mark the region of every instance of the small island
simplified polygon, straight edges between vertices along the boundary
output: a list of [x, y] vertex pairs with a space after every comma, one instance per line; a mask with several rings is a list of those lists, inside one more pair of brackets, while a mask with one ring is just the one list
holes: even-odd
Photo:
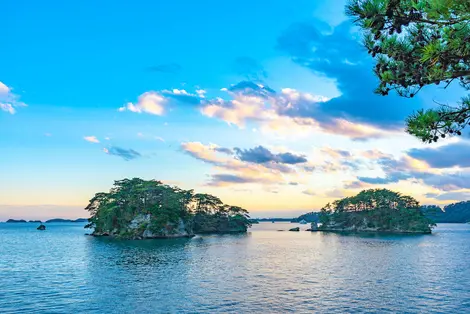
[[27, 221], [22, 219], [18, 220], [14, 219], [9, 219], [5, 222], [8, 223], [26, 223]]
[[55, 219], [51, 219], [44, 222], [47, 223], [78, 223], [87, 222], [88, 220], [89, 219], [83, 218], [79, 218], [74, 220], [72, 219], [67, 219], [57, 218], [53, 218]]
[[90, 201], [85, 209], [90, 212], [91, 218], [85, 228], [94, 228], [92, 236], [110, 236], [125, 239], [141, 239], [164, 238], [191, 237], [196, 234], [219, 233], [217, 234], [246, 232], [251, 225], [249, 216], [247, 211], [241, 207], [226, 205], [218, 198], [212, 195], [195, 193], [191, 190], [184, 190], [174, 186], [170, 186], [156, 180], [144, 180], [137, 178], [115, 181], [113, 188], [107, 193], [97, 193]]
[[320, 212], [319, 219], [321, 224], [317, 230], [321, 231], [344, 232], [376, 232], [399, 233], [418, 233], [425, 234], [430, 233], [435, 224], [432, 220], [426, 217], [421, 210], [419, 202], [412, 197], [403, 195], [386, 189], [371, 189], [360, 192], [357, 196], [343, 198], [325, 206]]

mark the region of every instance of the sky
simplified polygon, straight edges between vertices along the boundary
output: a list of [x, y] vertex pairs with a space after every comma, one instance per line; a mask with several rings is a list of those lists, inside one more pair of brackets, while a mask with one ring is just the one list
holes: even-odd
[[219, 196], [225, 203], [245, 207], [255, 217], [295, 217], [306, 212], [318, 210], [328, 202], [371, 188], [389, 188], [414, 197], [423, 203], [443, 205], [470, 198], [470, 145], [466, 136], [426, 145], [404, 132], [404, 119], [415, 110], [435, 106], [435, 102], [455, 104], [463, 93], [458, 86], [425, 88], [412, 100], [393, 95], [383, 97], [372, 93], [378, 82], [372, 71], [373, 61], [360, 44], [361, 33], [344, 14], [345, 0], [320, 1], [242, 0], [236, 2], [163, 0], [114, 1], [4, 0], [0, 12], [0, 170], [0, 220], [11, 218], [41, 219], [88, 217], [84, 208], [95, 193], [109, 190], [115, 180], [137, 177], [161, 180], [165, 183]]

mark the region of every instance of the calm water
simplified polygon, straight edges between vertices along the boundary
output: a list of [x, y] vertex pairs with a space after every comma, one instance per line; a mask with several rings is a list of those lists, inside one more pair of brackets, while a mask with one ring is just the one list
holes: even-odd
[[370, 312], [445, 313], [470, 313], [470, 224], [440, 224], [433, 235], [405, 236], [344, 235], [302, 232], [278, 232], [277, 229], [287, 229], [293, 225], [285, 223], [264, 223], [254, 226], [247, 235], [205, 236], [179, 240], [115, 241], [109, 239], [84, 236], [83, 224], [48, 224], [45, 232], [35, 230], [36, 224], [0, 224], [0, 313], [206, 313], [223, 312], [246, 313], [301, 312], [332, 313]]

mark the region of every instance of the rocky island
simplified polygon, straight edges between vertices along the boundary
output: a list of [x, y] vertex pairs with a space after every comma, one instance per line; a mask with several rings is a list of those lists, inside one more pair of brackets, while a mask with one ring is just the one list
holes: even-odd
[[435, 225], [433, 221], [425, 216], [418, 201], [411, 197], [385, 189], [371, 189], [360, 192], [357, 196], [343, 198], [325, 206], [320, 212], [319, 219], [321, 224], [318, 229], [320, 231], [347, 232], [376, 232], [399, 233], [420, 233], [425, 234], [430, 232]]
[[170, 186], [156, 180], [144, 180], [137, 178], [115, 181], [113, 188], [107, 193], [97, 193], [90, 201], [86, 208], [91, 216], [89, 223], [85, 227], [94, 229], [92, 236], [111, 236], [126, 239], [141, 239], [187, 237], [191, 237], [196, 234], [211, 233], [223, 233], [246, 232], [250, 225], [250, 218], [247, 211], [241, 207], [226, 205], [217, 197], [207, 194], [196, 193], [192, 190], [184, 190], [174, 186]]

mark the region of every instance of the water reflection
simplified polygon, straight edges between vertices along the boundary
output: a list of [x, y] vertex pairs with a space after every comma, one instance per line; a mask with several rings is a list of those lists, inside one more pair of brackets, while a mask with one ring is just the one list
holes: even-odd
[[407, 235], [341, 234], [314, 232], [278, 232], [277, 229], [289, 229], [290, 224], [256, 224], [248, 234], [198, 236], [190, 239], [123, 241], [85, 236], [83, 229], [72, 227], [51, 227], [44, 233], [18, 227], [0, 228], [0, 312], [95, 313], [144, 313], [289, 312], [343, 313], [368, 311], [381, 313], [464, 312], [470, 307], [470, 264], [467, 260], [470, 255], [470, 225], [440, 226], [433, 235]]

